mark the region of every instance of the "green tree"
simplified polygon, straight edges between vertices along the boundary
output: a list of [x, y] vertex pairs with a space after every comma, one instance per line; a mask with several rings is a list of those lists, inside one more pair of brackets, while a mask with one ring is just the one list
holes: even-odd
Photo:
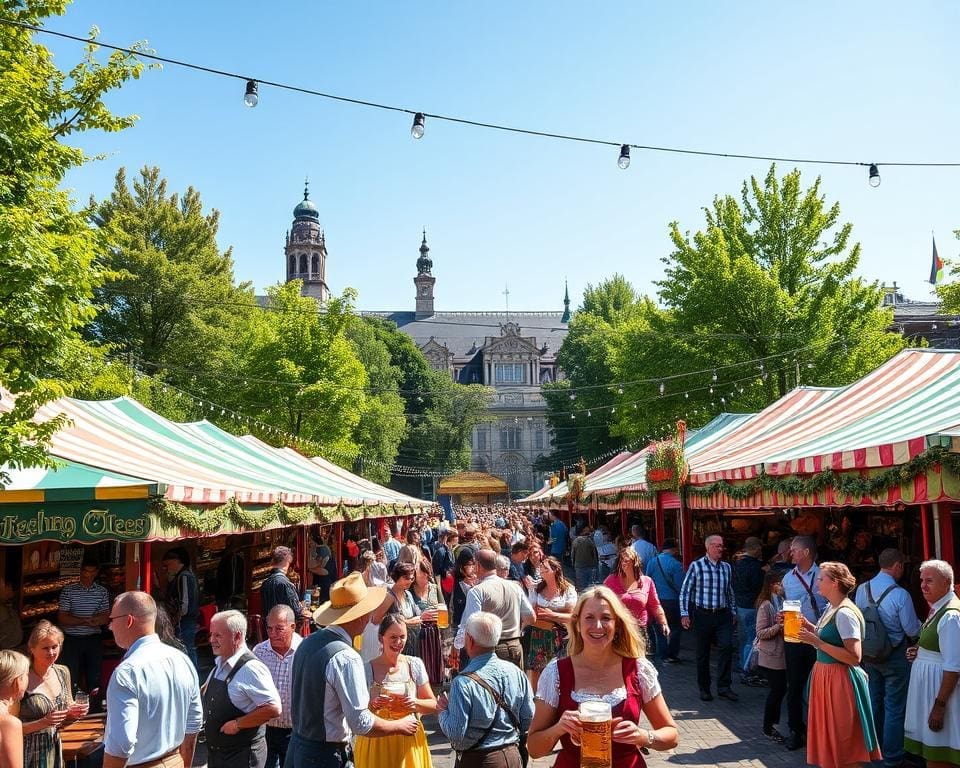
[[[57, 377], [65, 358], [78, 341], [81, 328], [93, 315], [92, 295], [102, 276], [94, 260], [100, 249], [99, 235], [88, 226], [85, 211], [75, 210], [67, 193], [58, 188], [66, 173], [88, 161], [82, 150], [63, 143], [66, 139], [88, 130], [118, 131], [132, 125], [136, 118], [114, 116], [102, 99], [109, 92], [141, 74], [143, 66], [127, 53], [115, 52], [104, 62], [96, 60], [97, 45], [88, 44], [84, 58], [66, 74], [55, 67], [49, 50], [34, 42], [30, 30], [0, 23], [0, 275], [0, 386], [17, 397], [13, 408], [0, 414], [0, 463], [18, 467], [49, 464], [45, 449], [52, 434], [64, 424], [59, 417], [39, 424], [31, 420], [38, 406], [69, 391], [71, 380]], [[38, 26], [46, 18], [64, 13], [66, 0], [25, 0], [0, 6], [0, 20]]]
[[882, 307], [882, 289], [853, 276], [860, 258], [860, 245], [851, 242], [852, 224], [840, 222], [840, 204], [828, 205], [817, 180], [804, 190], [798, 169], [779, 179], [774, 165], [761, 181], [754, 177], [743, 184], [739, 201], [732, 196], [717, 197], [705, 211], [705, 227], [690, 237], [675, 221], [669, 229], [674, 251], [665, 258], [665, 278], [657, 283], [664, 310], [626, 328], [614, 358], [615, 378], [638, 382], [627, 388], [627, 398], [642, 407], [622, 410], [614, 432], [625, 437], [662, 434], [675, 419], [687, 417], [696, 426], [722, 410], [753, 410], [762, 408], [798, 384], [842, 385], [862, 376], [900, 350], [906, 342], [890, 330], [891, 311]]
[[251, 284], [235, 285], [231, 249], [221, 252], [216, 242], [219, 212], [204, 213], [200, 195], [192, 186], [182, 195], [167, 193], [167, 182], [161, 178], [159, 169], [145, 167], [129, 186], [123, 167], [117, 173], [113, 193], [95, 208], [95, 219], [109, 245], [101, 260], [112, 276], [97, 292], [100, 308], [89, 333], [97, 341], [130, 356], [143, 371], [153, 373], [167, 368], [167, 376], [176, 383], [200, 382], [200, 389], [205, 391], [204, 380], [215, 376], [227, 362], [223, 357], [255, 304]]

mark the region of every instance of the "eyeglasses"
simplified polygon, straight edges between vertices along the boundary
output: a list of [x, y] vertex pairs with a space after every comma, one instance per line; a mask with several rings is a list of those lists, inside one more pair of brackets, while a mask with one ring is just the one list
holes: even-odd
[[129, 614], [124, 614], [113, 616], [109, 616], [109, 621], [114, 621], [112, 620], [118, 619], [125, 618], [129, 616], [133, 616], [135, 614], [131, 614], [127, 613]]

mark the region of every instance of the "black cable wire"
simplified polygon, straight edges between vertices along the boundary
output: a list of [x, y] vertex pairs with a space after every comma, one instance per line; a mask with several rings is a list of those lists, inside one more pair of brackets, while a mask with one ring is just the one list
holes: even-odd
[[[101, 47], [133, 56], [219, 76], [245, 81], [253, 81], [262, 85], [355, 105], [411, 115], [422, 114], [425, 118], [492, 130], [544, 138], [620, 148], [625, 142], [516, 127], [380, 103], [358, 98], [348, 97], [215, 68], [103, 42], [94, 38], [82, 37], [12, 20], [0, 19], [0, 23], [34, 32]], [[630, 148], [647, 151], [729, 159], [737, 159], [809, 165], [852, 166], [937, 167], [960, 167], [960, 162], [860, 161], [807, 158], [714, 151], [633, 143], [626, 143]]]

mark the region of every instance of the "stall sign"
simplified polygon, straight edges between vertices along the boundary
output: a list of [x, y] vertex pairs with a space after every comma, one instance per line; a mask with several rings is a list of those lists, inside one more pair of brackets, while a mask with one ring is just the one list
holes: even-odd
[[90, 508], [89, 502], [65, 502], [54, 505], [13, 505], [9, 508], [0, 510], [0, 542], [7, 544], [20, 544], [38, 541], [82, 542], [91, 543], [110, 540], [123, 541], [141, 541], [147, 538], [150, 531], [150, 520], [142, 503], [133, 502], [106, 504], [101, 508]]
[[76, 547], [65, 547], [60, 550], [59, 559], [61, 577], [75, 577], [79, 576], [81, 566], [84, 554], [84, 549], [81, 545]]

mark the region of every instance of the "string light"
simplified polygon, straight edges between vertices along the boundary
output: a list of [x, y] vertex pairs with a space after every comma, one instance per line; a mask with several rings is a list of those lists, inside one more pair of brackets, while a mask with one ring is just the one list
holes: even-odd
[[665, 391], [665, 383], [661, 381], [659, 385], [659, 393], [661, 397], [664, 395]]
[[413, 123], [411, 129], [411, 136], [416, 139], [421, 139], [425, 132], [425, 117], [423, 113], [417, 112], [414, 117]]
[[877, 164], [870, 164], [868, 180], [869, 186], [875, 188], [879, 186], [881, 182], [881, 178], [879, 172]]
[[[794, 157], [701, 150], [679, 147], [660, 146], [631, 143], [632, 148], [648, 151], [718, 158], [761, 161], [796, 165], [869, 166], [871, 187], [879, 184], [879, 173], [876, 169], [880, 165], [907, 167], [960, 167], [958, 162], [918, 162], [906, 161], [871, 163], [860, 161]], [[237, 73], [162, 56], [142, 50], [115, 45], [93, 38], [86, 38], [10, 19], [0, 19], [1, 24], [124, 53], [131, 56], [224, 77], [250, 81], [248, 76]], [[565, 141], [617, 147], [628, 146], [616, 141], [509, 126], [446, 115], [430, 113], [433, 119], [485, 129]], [[289, 84], [258, 78], [254, 81], [263, 85], [359, 106], [415, 115], [414, 129], [416, 126], [416, 117], [426, 115], [407, 108], [323, 92]]]
[[620, 146], [620, 152], [617, 164], [619, 168], [625, 170], [629, 168], [630, 164], [630, 147], [627, 143]]
[[246, 84], [245, 94], [243, 99], [244, 103], [247, 107], [253, 108], [257, 106], [259, 101], [257, 81], [252, 80], [248, 80]]

